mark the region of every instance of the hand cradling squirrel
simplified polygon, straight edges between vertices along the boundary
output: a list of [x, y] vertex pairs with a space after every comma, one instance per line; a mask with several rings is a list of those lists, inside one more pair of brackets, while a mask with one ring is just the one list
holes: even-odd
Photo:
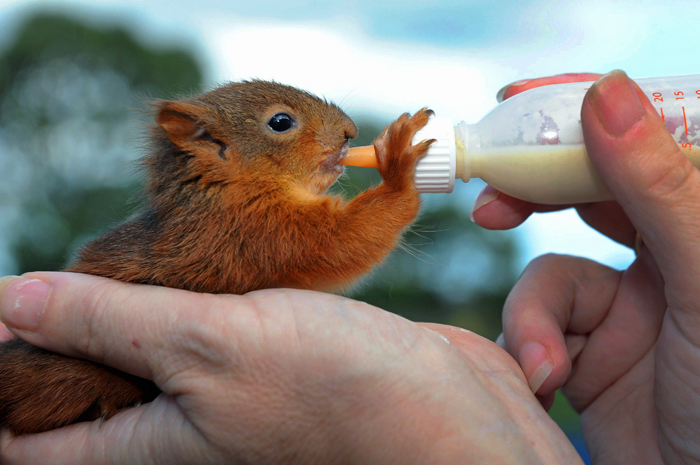
[[[68, 271], [92, 274], [129, 282], [166, 286], [198, 292], [242, 294], [256, 289], [286, 287], [329, 291], [345, 288], [385, 258], [417, 215], [421, 201], [413, 181], [416, 163], [427, 152], [432, 140], [410, 145], [414, 134], [426, 124], [432, 112], [424, 109], [412, 116], [403, 115], [380, 135], [374, 145], [383, 182], [348, 201], [325, 193], [344, 171], [339, 161], [348, 150], [348, 140], [357, 136], [355, 123], [338, 107], [301, 90], [273, 82], [251, 81], [225, 85], [208, 93], [178, 102], [165, 101], [156, 103], [156, 124], [151, 131], [150, 154], [142, 161], [147, 171], [146, 199], [140, 213], [84, 246]], [[16, 338], [0, 346], [0, 422], [15, 434], [38, 433], [80, 421], [107, 419], [120, 409], [153, 400], [160, 391], [153, 383], [92, 362], [65, 357], [39, 349]]]

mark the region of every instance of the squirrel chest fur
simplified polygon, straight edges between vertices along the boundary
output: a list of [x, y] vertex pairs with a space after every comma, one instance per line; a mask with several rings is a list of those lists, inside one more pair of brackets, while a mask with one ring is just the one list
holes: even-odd
[[[432, 140], [410, 145], [414, 134], [426, 124], [432, 112], [423, 109], [413, 116], [403, 115], [374, 141], [382, 183], [365, 191], [349, 201], [325, 193], [344, 171], [339, 162], [348, 149], [348, 140], [357, 136], [355, 123], [337, 106], [296, 88], [266, 81], [250, 81], [225, 85], [202, 95], [181, 101], [163, 101], [155, 104], [156, 125], [152, 128], [150, 154], [142, 161], [148, 175], [143, 209], [132, 218], [84, 246], [66, 271], [92, 274], [129, 282], [180, 288], [197, 292], [240, 294], [263, 288], [286, 287], [321, 290], [343, 289], [386, 257], [418, 214], [420, 202], [413, 180], [417, 160], [425, 154]], [[152, 383], [91, 362], [71, 359], [33, 347], [16, 338], [0, 346], [0, 423], [16, 434], [42, 432], [75, 422], [109, 417], [120, 409], [152, 400], [160, 391]]]

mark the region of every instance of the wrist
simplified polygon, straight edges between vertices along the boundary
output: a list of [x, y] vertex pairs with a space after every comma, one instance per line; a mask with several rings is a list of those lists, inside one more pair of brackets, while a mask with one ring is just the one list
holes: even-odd
[[[342, 457], [349, 463], [463, 463], [470, 461], [493, 463], [579, 463], [579, 457], [564, 434], [542, 409], [523, 381], [508, 370], [497, 370], [496, 379], [486, 376], [452, 352], [441, 352], [428, 363], [384, 372], [372, 379], [368, 377], [335, 398], [328, 417], [336, 432], [328, 436], [343, 439], [332, 447], [331, 457]], [[414, 355], [419, 351], [413, 346]]]
[[467, 405], [458, 406], [448, 400], [455, 397], [456, 392], [446, 392], [436, 376], [434, 383], [417, 383], [415, 379], [388, 380], [384, 379], [365, 380], [355, 389], [351, 389], [336, 398], [330, 410], [331, 422], [338, 431], [330, 436], [342, 438], [335, 448], [334, 457], [343, 457], [351, 463], [365, 464], [404, 463], [444, 463], [463, 462], [469, 455], [471, 445], [465, 435], [469, 422]]

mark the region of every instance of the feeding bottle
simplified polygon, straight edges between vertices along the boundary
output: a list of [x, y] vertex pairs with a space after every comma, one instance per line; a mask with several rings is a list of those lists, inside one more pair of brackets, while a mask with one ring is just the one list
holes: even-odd
[[[585, 150], [580, 117], [583, 98], [593, 82], [582, 82], [543, 86], [522, 92], [501, 103], [477, 124], [467, 124], [461, 121], [456, 127], [447, 117], [433, 117], [426, 127], [417, 133], [413, 140], [436, 139], [426, 156], [419, 161], [416, 172], [416, 184], [419, 192], [452, 192], [456, 177], [468, 182], [472, 178], [480, 178], [498, 190], [516, 198], [542, 204], [565, 204], [611, 200], [612, 196], [596, 172]], [[674, 77], [640, 79], [635, 81], [653, 104], [683, 152], [696, 167], [700, 168], [700, 74]], [[377, 167], [372, 146], [355, 148], [340, 162], [348, 165]]]

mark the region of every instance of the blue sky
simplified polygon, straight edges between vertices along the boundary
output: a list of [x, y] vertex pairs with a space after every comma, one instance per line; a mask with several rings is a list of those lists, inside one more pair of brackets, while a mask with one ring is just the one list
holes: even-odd
[[[607, 0], [571, 1], [388, 1], [337, 1], [261, 2], [220, 0], [202, 2], [116, 0], [53, 2], [0, 0], [0, 47], [22, 17], [35, 8], [69, 9], [90, 21], [125, 25], [154, 45], [177, 41], [190, 44], [205, 66], [209, 83], [253, 77], [273, 79], [305, 88], [337, 102], [355, 119], [370, 118], [389, 121], [401, 113], [430, 105], [437, 113], [474, 124], [496, 105], [495, 94], [504, 84], [524, 78], [577, 71], [604, 72], [620, 67], [633, 77], [644, 77], [700, 73], [693, 38], [700, 16], [696, 1], [611, 1]], [[514, 232], [523, 243], [522, 265], [540, 253], [555, 252], [586, 256], [620, 268], [632, 261], [632, 253], [585, 227], [573, 211], [535, 216]], [[428, 202], [455, 201], [468, 208], [482, 184], [473, 181], [459, 186], [449, 198], [427, 198]]]

